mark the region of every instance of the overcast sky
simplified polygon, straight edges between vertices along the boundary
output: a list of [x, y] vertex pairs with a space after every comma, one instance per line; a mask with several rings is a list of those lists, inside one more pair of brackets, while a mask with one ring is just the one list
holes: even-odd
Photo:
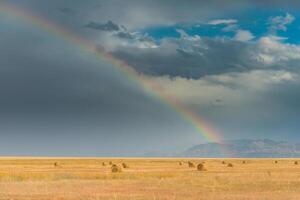
[[[215, 0], [211, 1], [133, 0], [1, 0], [0, 8], [4, 2], [52, 22], [94, 43], [96, 47], [127, 63], [142, 76], [146, 77], [159, 85], [162, 91], [176, 99], [209, 123], [226, 139], [261, 138], [292, 141], [299, 140], [300, 86], [300, 5], [299, 1], [261, 1]], [[106, 60], [97, 58], [92, 54], [60, 37], [25, 20], [15, 17], [13, 12], [0, 13], [0, 155], [77, 155], [102, 156], [137, 155], [156, 150], [176, 150], [208, 141], [176, 112], [156, 99], [137, 84], [129, 79]]]

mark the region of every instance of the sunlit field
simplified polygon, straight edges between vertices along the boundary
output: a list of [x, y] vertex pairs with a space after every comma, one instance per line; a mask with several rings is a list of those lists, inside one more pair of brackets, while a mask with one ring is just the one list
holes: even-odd
[[[295, 159], [162, 159], [100, 159], [95, 158], [83, 159], [59, 158], [55, 159], [41, 158], [1, 158], [0, 163], [0, 199], [53, 199], [80, 200], [115, 199], [300, 199], [300, 162]], [[111, 171], [117, 165], [116, 173]]]

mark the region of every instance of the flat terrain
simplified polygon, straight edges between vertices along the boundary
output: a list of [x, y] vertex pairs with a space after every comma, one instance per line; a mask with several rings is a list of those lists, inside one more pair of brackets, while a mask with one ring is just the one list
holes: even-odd
[[[300, 199], [300, 158], [296, 164], [297, 159], [163, 159], [121, 159], [99, 158], [0, 158], [0, 200], [20, 200], [46, 200], [50, 199], [61, 200], [72, 200], [131, 199], [138, 200], [151, 199], [155, 200], [164, 199], [203, 199], [207, 200], [214, 199], [225, 199], [229, 200], [236, 199]], [[109, 161], [122, 167], [122, 172], [112, 173]], [[197, 171], [198, 163], [203, 163], [206, 171]], [[188, 161], [194, 162], [195, 167], [188, 167]], [[121, 163], [126, 163], [129, 168], [123, 168]], [[232, 163], [233, 167], [228, 167], [228, 163]]]

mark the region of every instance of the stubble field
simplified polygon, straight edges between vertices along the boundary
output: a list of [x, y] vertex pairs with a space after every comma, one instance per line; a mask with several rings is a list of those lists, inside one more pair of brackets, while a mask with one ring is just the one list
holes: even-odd
[[[145, 159], [121, 158], [117, 159], [105, 158], [0, 158], [0, 200], [53, 200], [98, 200], [102, 199], [139, 200], [150, 199], [154, 200], [167, 199], [203, 199], [207, 200], [214, 199], [273, 199], [300, 199], [300, 160], [294, 159], [168, 159], [164, 158], [158, 159]], [[112, 164], [117, 165], [121, 172], [112, 172]], [[197, 170], [197, 165], [202, 163], [205, 169]], [[188, 162], [194, 163], [195, 167], [189, 167]], [[124, 169], [123, 163], [127, 164]]]

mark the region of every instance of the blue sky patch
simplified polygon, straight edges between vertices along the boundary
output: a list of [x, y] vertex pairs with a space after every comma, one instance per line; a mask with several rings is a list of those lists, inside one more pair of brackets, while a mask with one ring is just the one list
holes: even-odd
[[[150, 36], [159, 41], [165, 38], [179, 38], [180, 34], [176, 31], [179, 29], [184, 30], [187, 34], [192, 35], [197, 35], [203, 37], [213, 37], [211, 38], [221, 37], [234, 38], [237, 30], [246, 30], [252, 33], [254, 40], [269, 35], [276, 35], [287, 39], [283, 42], [294, 44], [300, 44], [300, 37], [299, 39], [300, 32], [300, 24], [299, 15], [295, 12], [291, 11], [264, 9], [249, 9], [248, 11], [239, 14], [227, 15], [222, 18], [210, 19], [213, 20], [227, 20], [231, 19], [233, 20], [237, 20], [237, 23], [209, 24], [210, 20], [205, 23], [183, 24], [176, 24], [172, 26], [155, 26], [147, 28], [141, 31], [142, 33], [146, 33]], [[275, 17], [280, 16], [283, 18], [289, 14], [294, 18], [292, 22], [284, 25], [286, 28], [286, 30], [277, 30], [272, 32], [271, 28], [271, 19]]]

